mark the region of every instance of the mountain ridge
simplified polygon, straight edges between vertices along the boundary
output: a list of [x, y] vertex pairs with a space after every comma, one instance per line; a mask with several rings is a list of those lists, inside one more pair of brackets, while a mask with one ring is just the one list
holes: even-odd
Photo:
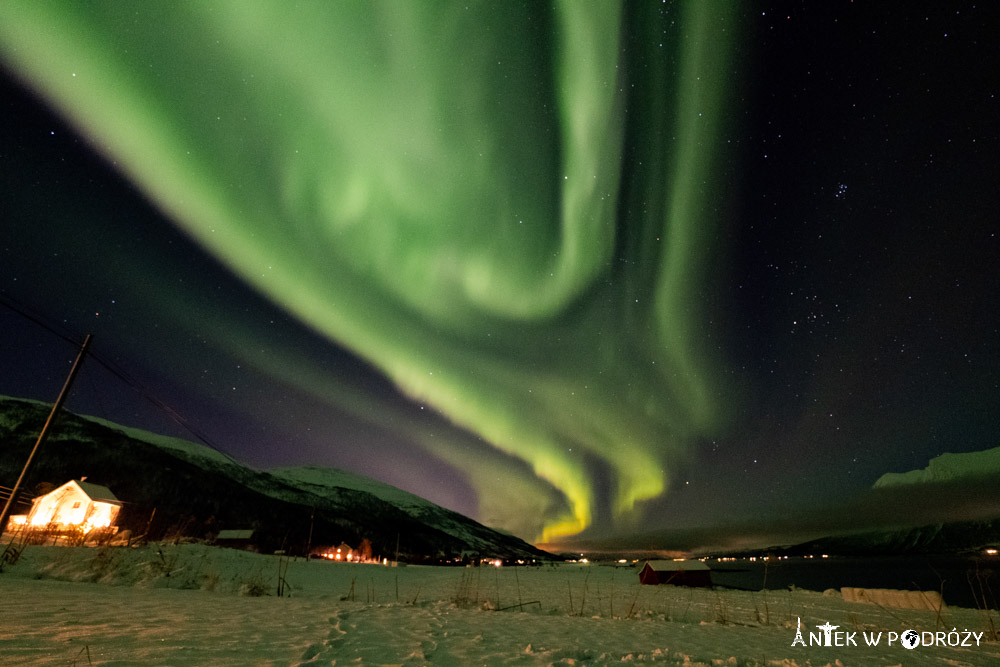
[[[309, 466], [257, 470], [207, 446], [122, 425], [99, 418], [62, 411], [45, 445], [41, 448], [22, 488], [29, 490], [41, 482], [59, 483], [85, 475], [111, 488], [125, 503], [118, 525], [136, 534], [147, 533], [150, 538], [177, 537], [205, 538], [224, 528], [253, 528], [259, 550], [282, 549], [305, 552], [312, 546], [369, 540], [377, 553], [421, 562], [452, 561], [470, 553], [501, 558], [540, 559], [552, 557], [517, 537], [488, 528], [469, 518], [390, 485], [342, 470]], [[51, 406], [38, 401], [0, 396], [0, 479], [15, 480]]]

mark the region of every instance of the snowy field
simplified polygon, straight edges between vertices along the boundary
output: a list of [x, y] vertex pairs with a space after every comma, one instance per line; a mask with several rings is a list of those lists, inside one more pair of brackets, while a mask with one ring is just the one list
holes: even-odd
[[[797, 590], [754, 592], [639, 586], [636, 570], [589, 565], [528, 568], [477, 568], [387, 567], [285, 559], [199, 545], [149, 546], [140, 549], [28, 547], [17, 564], [0, 573], [0, 665], [593, 665], [629, 663], [676, 665], [928, 665], [973, 666], [1000, 665], [1000, 647], [990, 635], [1000, 616], [975, 610], [911, 611], [845, 602], [837, 595]], [[843, 646], [792, 646], [799, 617], [806, 642], [819, 624], [832, 623]], [[936, 645], [907, 649], [896, 638], [908, 628], [921, 632]], [[879, 646], [867, 646], [862, 633], [881, 633]], [[947, 646], [955, 638], [972, 646]], [[983, 633], [977, 647], [973, 633]]]

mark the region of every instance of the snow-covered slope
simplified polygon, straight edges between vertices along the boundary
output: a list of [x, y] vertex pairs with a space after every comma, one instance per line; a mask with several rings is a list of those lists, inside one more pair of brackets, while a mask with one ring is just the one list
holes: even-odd
[[171, 451], [180, 457], [195, 462], [210, 462], [220, 465], [240, 465], [233, 459], [218, 451], [201, 444], [173, 437], [162, 435], [136, 428], [124, 426], [101, 418], [81, 415], [83, 419], [99, 424], [133, 439], [143, 441]]
[[958, 454], [946, 453], [931, 459], [927, 467], [902, 473], [888, 473], [879, 478], [874, 484], [874, 488], [926, 483], [949, 482], [965, 478], [996, 474], [1000, 473], [1000, 447], [982, 451]]
[[[124, 426], [99, 417], [84, 415], [74, 415], [86, 421], [97, 424], [135, 440], [145, 442], [170, 451], [180, 458], [203, 465], [208, 463], [224, 466], [243, 466], [227, 455], [201, 444], [136, 428]], [[44, 402], [0, 395], [0, 428], [13, 429], [20, 425], [30, 413], [48, 412], [52, 406]]]
[[338, 469], [314, 466], [274, 468], [268, 472], [291, 486], [324, 498], [338, 495], [345, 489], [370, 495], [401, 509], [414, 519], [433, 526], [445, 533], [468, 544], [472, 552], [488, 553], [497, 533], [458, 513], [448, 510], [404, 490], [372, 479]]
[[339, 469], [315, 466], [303, 466], [301, 467], [279, 467], [268, 470], [271, 474], [297, 487], [314, 491], [320, 491], [330, 488], [342, 488], [365, 492], [400, 507], [415, 510], [430, 508], [441, 508], [425, 499], [391, 485], [353, 473]]

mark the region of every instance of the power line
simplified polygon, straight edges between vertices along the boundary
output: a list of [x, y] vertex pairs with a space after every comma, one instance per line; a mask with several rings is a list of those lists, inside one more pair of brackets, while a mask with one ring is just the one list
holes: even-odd
[[157, 408], [178, 425], [194, 437], [210, 448], [221, 454], [235, 463], [238, 463], [231, 455], [212, 442], [180, 413], [175, 409], [160, 399], [132, 376], [119, 366], [97, 354], [91, 353], [90, 357], [114, 376], [129, 386], [145, 399]]
[[61, 327], [63, 331], [56, 330], [55, 325], [45, 321], [47, 319], [42, 314], [26, 305], [19, 302], [0, 290], [0, 303], [6, 307], [37, 325], [66, 342], [70, 343], [76, 347], [80, 346], [80, 342], [84, 337], [79, 335], [75, 340], [70, 332], [66, 327]]
[[[15, 502], [24, 505], [31, 505], [33, 500], [34, 496], [23, 490], [19, 490], [18, 496]], [[0, 501], [6, 502], [10, 497], [13, 490], [12, 488], [0, 485]]]
[[[175, 409], [160, 399], [133, 376], [116, 364], [91, 350], [88, 356], [114, 376], [129, 386], [141, 396], [188, 433], [211, 449], [235, 463], [239, 463], [234, 457], [214, 443]], [[0, 304], [42, 328], [58, 338], [79, 348], [84, 335], [74, 339], [74, 333], [67, 327], [52, 324], [50, 318], [46, 318], [40, 311], [17, 301], [4, 292], [0, 292]]]

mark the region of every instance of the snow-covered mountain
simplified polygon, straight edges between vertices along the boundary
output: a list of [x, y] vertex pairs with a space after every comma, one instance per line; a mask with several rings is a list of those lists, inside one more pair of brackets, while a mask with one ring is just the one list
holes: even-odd
[[488, 533], [483, 532], [484, 526], [463, 515], [441, 507], [427, 500], [398, 488], [360, 475], [337, 469], [312, 466], [275, 468], [268, 472], [290, 486], [325, 498], [340, 493], [345, 489], [372, 496], [401, 509], [417, 521], [435, 526], [439, 530], [467, 544], [471, 550], [481, 553], [489, 553], [495, 550], [494, 543], [498, 532], [488, 528]]
[[[302, 551], [311, 546], [370, 541], [376, 553], [395, 557], [397, 545], [402, 556], [414, 560], [432, 560], [471, 552], [486, 556], [533, 559], [550, 556], [520, 539], [495, 530], [390, 485], [344, 471], [317, 467], [283, 468], [271, 471], [256, 470], [204, 445], [123, 426], [101, 419], [64, 412], [37, 457], [23, 488], [31, 493], [39, 483], [59, 484], [83, 476], [112, 489], [126, 504], [119, 518], [120, 527], [155, 538], [171, 535], [205, 538], [225, 528], [253, 528], [261, 549], [283, 548]], [[0, 396], [0, 483], [9, 486], [16, 478], [50, 408], [48, 404]]]
[[925, 468], [901, 473], [886, 473], [874, 483], [874, 488], [937, 482], [950, 482], [966, 478], [1000, 474], [1000, 446], [988, 450], [958, 454], [946, 453], [931, 459]]
[[405, 509], [412, 513], [418, 512], [431, 508], [441, 509], [440, 507], [423, 498], [393, 486], [361, 475], [338, 469], [318, 466], [304, 466], [300, 467], [285, 467], [271, 468], [269, 472], [298, 488], [321, 493], [330, 488], [342, 488], [365, 492]]
[[825, 538], [783, 549], [782, 553], [795, 554], [823, 553], [861, 556], [915, 554], [980, 554], [985, 547], [994, 546], [1000, 543], [1000, 520], [980, 521], [955, 522], [889, 530], [873, 531]]

